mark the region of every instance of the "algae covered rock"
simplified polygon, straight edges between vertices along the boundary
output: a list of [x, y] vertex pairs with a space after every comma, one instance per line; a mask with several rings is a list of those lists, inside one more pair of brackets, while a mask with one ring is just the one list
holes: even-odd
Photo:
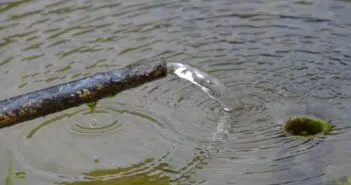
[[294, 136], [300, 139], [313, 139], [313, 138], [322, 136], [328, 133], [332, 130], [332, 125], [329, 121], [321, 120], [323, 119], [307, 116], [299, 116], [297, 117], [288, 119], [285, 123], [284, 127], [284, 131], [287, 135]]

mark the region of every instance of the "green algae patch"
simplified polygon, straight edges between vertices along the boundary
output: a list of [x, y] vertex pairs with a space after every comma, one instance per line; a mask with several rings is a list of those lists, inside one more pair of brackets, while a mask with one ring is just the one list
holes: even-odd
[[326, 185], [351, 185], [351, 176], [345, 176], [347, 177], [343, 177], [332, 182], [333, 183], [329, 183]]
[[297, 117], [288, 119], [285, 123], [284, 127], [284, 131], [287, 135], [294, 136], [300, 139], [311, 139], [322, 136], [328, 133], [332, 130], [332, 124], [328, 121], [323, 120], [323, 119], [306, 116], [299, 116]]
[[[94, 178], [94, 180], [88, 181], [79, 181], [59, 183], [62, 185], [171, 185], [175, 184], [166, 173], [168, 166], [167, 164], [163, 163], [153, 167], [151, 170], [147, 170], [151, 167], [147, 165], [151, 165], [154, 161], [151, 157], [141, 162], [127, 167], [123, 167], [116, 169], [99, 169], [83, 174]], [[108, 180], [103, 178], [109, 176]], [[115, 178], [112, 176], [116, 176]]]
[[7, 174], [4, 180], [5, 180], [5, 185], [12, 185], [14, 184], [13, 175], [12, 165], [12, 161], [10, 159], [8, 167]]
[[25, 180], [26, 178], [26, 172], [16, 172], [15, 176], [16, 174], [16, 178], [17, 176], [20, 180], [21, 179]]
[[87, 103], [88, 108], [89, 106], [90, 112], [95, 112], [96, 107], [97, 103], [97, 101], [95, 101]]
[[137, 175], [121, 177], [113, 179], [105, 180], [82, 181], [71, 182], [67, 183], [63, 183], [63, 185], [170, 185], [170, 181], [169, 177], [165, 176], [164, 177], [157, 175], [150, 175], [143, 173], [145, 174], [137, 174]]
[[129, 172], [134, 171], [132, 172], [137, 172], [143, 170], [142, 166], [143, 167], [148, 164], [152, 162], [153, 162], [153, 160], [152, 158], [148, 158], [142, 162], [135, 164], [132, 165], [132, 166], [117, 168], [119, 169], [98, 169], [94, 171], [88, 173], [84, 173], [84, 175], [87, 175], [93, 177], [99, 177], [109, 175], [114, 175]]
[[14, 185], [15, 180], [19, 180], [20, 179], [25, 180], [26, 178], [26, 172], [18, 172], [14, 173], [13, 170], [12, 160], [9, 160], [8, 165], [7, 174], [4, 179], [4, 184], [7, 185]]

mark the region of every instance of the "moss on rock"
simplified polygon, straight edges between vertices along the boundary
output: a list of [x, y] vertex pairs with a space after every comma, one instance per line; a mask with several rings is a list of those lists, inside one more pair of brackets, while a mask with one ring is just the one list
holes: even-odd
[[301, 139], [312, 139], [326, 134], [331, 131], [332, 127], [333, 127], [331, 123], [328, 121], [323, 120], [319, 118], [312, 117], [306, 116], [299, 116], [297, 117], [288, 119], [285, 123], [284, 128], [284, 132], [288, 135], [294, 136]]

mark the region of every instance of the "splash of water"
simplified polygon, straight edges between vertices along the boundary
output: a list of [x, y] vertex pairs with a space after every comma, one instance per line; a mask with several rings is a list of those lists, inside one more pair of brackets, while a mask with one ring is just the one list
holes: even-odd
[[198, 86], [205, 92], [213, 99], [218, 102], [222, 107], [223, 105], [223, 110], [227, 112], [231, 112], [235, 109], [240, 108], [240, 102], [226, 86], [220, 81], [216, 78], [205, 72], [195, 67], [191, 66], [187, 64], [179, 63], [168, 62], [167, 65], [168, 72], [188, 81]]

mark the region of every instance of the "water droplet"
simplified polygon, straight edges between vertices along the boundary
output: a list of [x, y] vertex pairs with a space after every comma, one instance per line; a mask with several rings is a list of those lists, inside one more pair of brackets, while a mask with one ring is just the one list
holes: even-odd
[[92, 119], [91, 120], [89, 125], [92, 129], [93, 128], [97, 127], [98, 123], [98, 121], [94, 118]]
[[97, 104], [97, 101], [93, 102], [91, 102], [87, 103], [88, 108], [89, 106], [90, 112], [94, 112]]
[[232, 108], [226, 107], [224, 107], [223, 110], [227, 112], [232, 112]]

